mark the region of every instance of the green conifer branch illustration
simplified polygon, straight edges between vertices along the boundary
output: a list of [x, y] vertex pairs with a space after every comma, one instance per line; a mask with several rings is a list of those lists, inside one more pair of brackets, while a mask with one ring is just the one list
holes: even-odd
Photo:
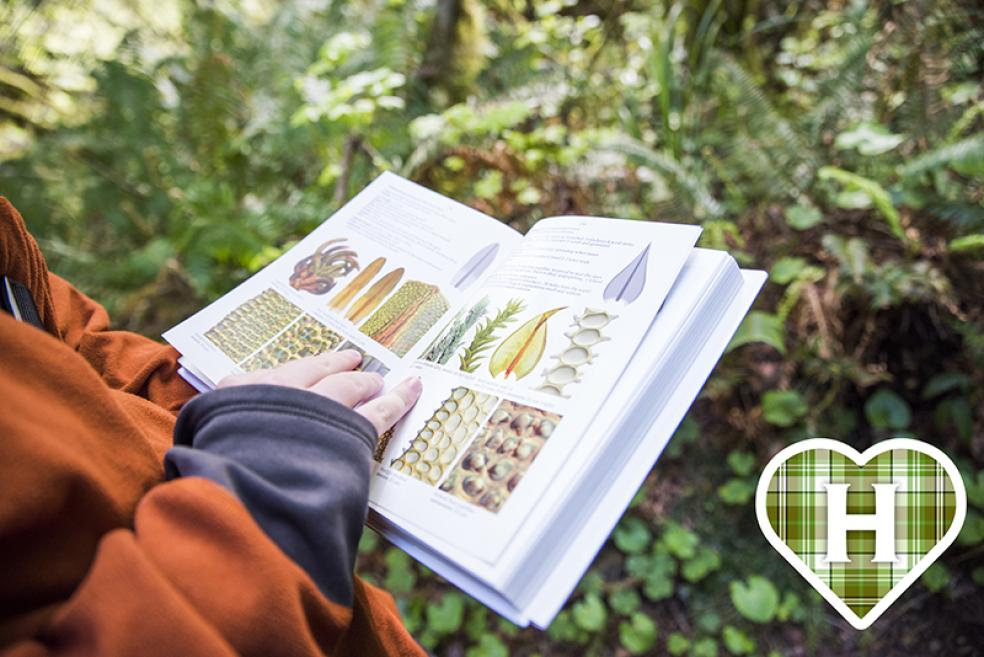
[[459, 369], [466, 372], [473, 372], [477, 370], [481, 361], [498, 338], [496, 333], [514, 320], [519, 313], [523, 312], [525, 305], [521, 299], [512, 299], [493, 317], [479, 325], [471, 341], [465, 350], [459, 357], [460, 364]]

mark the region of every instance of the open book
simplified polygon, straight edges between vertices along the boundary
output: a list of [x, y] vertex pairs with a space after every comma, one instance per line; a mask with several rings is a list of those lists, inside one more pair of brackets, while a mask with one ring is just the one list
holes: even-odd
[[608, 536], [712, 370], [765, 279], [763, 272], [742, 271], [728, 254], [694, 247], [700, 231], [696, 226], [585, 217], [556, 217], [541, 220], [524, 236], [496, 220], [390, 173], [382, 175], [296, 246], [229, 293], [163, 335], [181, 354], [182, 376], [204, 391], [228, 374], [274, 366], [288, 360], [341, 348], [356, 348], [365, 355], [361, 368], [382, 373], [390, 386], [415, 373], [423, 380], [423, 394], [413, 410], [377, 445], [370, 497], [370, 526], [436, 572], [518, 625], [548, 626]]

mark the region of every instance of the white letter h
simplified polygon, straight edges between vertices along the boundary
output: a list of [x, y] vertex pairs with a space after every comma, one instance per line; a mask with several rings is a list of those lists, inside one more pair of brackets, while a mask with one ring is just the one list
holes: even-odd
[[851, 530], [867, 530], [875, 532], [875, 552], [872, 562], [893, 562], [897, 560], [895, 549], [895, 494], [898, 484], [872, 484], [875, 494], [875, 514], [847, 514], [847, 495], [850, 484], [834, 484], [824, 483], [823, 486], [827, 494], [827, 552], [823, 559], [826, 563], [837, 562], [850, 562], [847, 552], [847, 532]]

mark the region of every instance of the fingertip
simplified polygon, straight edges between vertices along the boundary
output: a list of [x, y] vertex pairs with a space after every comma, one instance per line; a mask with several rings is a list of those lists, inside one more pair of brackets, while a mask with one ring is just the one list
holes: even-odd
[[334, 353], [339, 356], [343, 357], [352, 361], [356, 364], [362, 361], [364, 355], [359, 351], [353, 348], [348, 348]]
[[418, 376], [409, 377], [405, 382], [405, 383], [412, 394], [414, 399], [418, 398], [422, 392], [423, 386], [421, 378]]
[[365, 373], [371, 378], [373, 386], [375, 387], [377, 391], [383, 388], [385, 381], [384, 377], [380, 373], [376, 372]]
[[421, 395], [423, 386], [420, 378], [415, 376], [404, 379], [394, 391], [404, 403], [407, 408], [413, 405]]

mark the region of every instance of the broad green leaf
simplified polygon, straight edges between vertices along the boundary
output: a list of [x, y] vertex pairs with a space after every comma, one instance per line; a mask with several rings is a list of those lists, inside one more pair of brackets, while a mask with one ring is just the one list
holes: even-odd
[[653, 601], [663, 600], [672, 596], [674, 589], [674, 583], [672, 577], [662, 572], [657, 571], [649, 574], [646, 578], [644, 582], [642, 591], [646, 598]]
[[681, 567], [681, 574], [683, 578], [689, 582], [694, 583], [699, 581], [720, 567], [721, 563], [720, 555], [713, 549], [705, 546], [701, 546], [693, 558], [683, 563]]
[[791, 591], [787, 591], [782, 597], [782, 601], [777, 611], [776, 617], [780, 621], [784, 622], [788, 620], [797, 618], [800, 614], [801, 608], [801, 601], [799, 596], [795, 593]]
[[790, 427], [794, 425], [808, 413], [808, 406], [799, 393], [794, 390], [776, 390], [765, 392], [762, 398], [762, 407], [764, 419], [773, 425], [781, 427]]
[[691, 657], [718, 657], [718, 644], [716, 640], [708, 637], [697, 640], [693, 645], [691, 653]]
[[757, 458], [753, 453], [749, 452], [735, 450], [728, 453], [727, 462], [730, 468], [739, 476], [747, 476], [751, 474], [755, 468], [758, 462]]
[[732, 478], [722, 485], [718, 487], [717, 492], [719, 498], [727, 504], [738, 506], [746, 504], [751, 500], [755, 492], [755, 484], [747, 480], [738, 478]]
[[477, 645], [470, 647], [465, 653], [465, 657], [509, 657], [509, 648], [503, 641], [493, 634], [485, 634], [480, 639]]
[[[474, 641], [478, 641], [482, 635], [488, 632], [488, 623], [489, 611], [486, 607], [479, 605], [472, 605], [468, 612], [467, 619], [464, 625], [464, 632], [467, 637]], [[562, 614], [567, 612], [561, 612]]]
[[781, 285], [785, 285], [796, 279], [799, 274], [807, 265], [805, 259], [798, 257], [783, 257], [776, 261], [769, 270], [769, 278], [774, 282]]
[[626, 554], [639, 554], [646, 550], [652, 539], [652, 534], [647, 524], [639, 518], [634, 516], [630, 516], [623, 519], [613, 532], [613, 539], [619, 550]]
[[617, 613], [626, 617], [640, 608], [641, 602], [641, 598], [638, 592], [634, 589], [630, 588], [616, 590], [608, 596], [609, 606]]
[[908, 404], [899, 395], [887, 388], [882, 388], [877, 391], [865, 402], [864, 409], [865, 415], [870, 425], [876, 429], [895, 429], [900, 430], [908, 427], [911, 419], [911, 412]]
[[603, 575], [598, 571], [594, 569], [590, 569], [581, 580], [578, 585], [577, 590], [583, 593], [601, 593], [604, 587], [605, 580]]
[[396, 548], [390, 548], [385, 555], [384, 560], [387, 567], [387, 571], [384, 581], [385, 588], [392, 593], [399, 595], [410, 593], [415, 587], [417, 578], [413, 568], [411, 558], [404, 552]]
[[823, 221], [823, 216], [819, 209], [810, 205], [798, 204], [785, 209], [786, 222], [793, 228], [797, 230], [807, 230], [819, 224]]
[[663, 543], [671, 554], [679, 559], [684, 560], [692, 558], [699, 543], [699, 537], [695, 533], [676, 523], [668, 523], [661, 537]]
[[978, 545], [984, 541], [984, 515], [973, 509], [969, 509], [964, 524], [957, 539], [958, 544], [966, 546], [974, 546]]
[[653, 568], [653, 557], [646, 555], [633, 555], [625, 558], [625, 571], [630, 575], [635, 577], [644, 578]]
[[852, 128], [837, 135], [834, 146], [839, 149], [854, 149], [863, 155], [869, 156], [883, 154], [894, 149], [904, 141], [905, 136], [891, 133], [888, 129], [879, 124], [869, 123], [860, 123]]
[[781, 354], [786, 355], [784, 321], [776, 315], [760, 311], [751, 311], [745, 318], [732, 339], [727, 349], [729, 351], [750, 343], [759, 342], [767, 344], [775, 349]]
[[756, 623], [768, 623], [775, 617], [780, 601], [779, 592], [770, 580], [758, 575], [754, 575], [743, 581], [735, 581], [731, 583], [730, 588], [731, 599], [737, 611], [744, 617]]
[[588, 640], [589, 635], [578, 627], [574, 620], [571, 612], [567, 610], [562, 610], [555, 618], [547, 630], [547, 634], [550, 639], [558, 642], [583, 643]]
[[631, 615], [630, 621], [624, 621], [619, 624], [619, 640], [621, 644], [630, 654], [637, 655], [645, 653], [652, 649], [656, 642], [658, 634], [657, 625], [650, 617], [642, 613], [638, 612]]
[[984, 469], [977, 471], [976, 478], [966, 472], [963, 477], [965, 484], [968, 503], [981, 509], [984, 509]]
[[357, 549], [359, 554], [367, 554], [373, 552], [379, 545], [378, 536], [375, 531], [365, 530], [360, 538]]
[[439, 602], [428, 605], [426, 615], [428, 629], [440, 635], [446, 635], [456, 632], [461, 628], [464, 617], [465, 601], [464, 596], [459, 593], [446, 593]]
[[586, 596], [572, 607], [572, 616], [575, 623], [579, 628], [589, 632], [599, 632], [604, 628], [607, 620], [608, 613], [604, 602], [601, 597], [596, 594], [592, 593]]
[[696, 619], [696, 624], [699, 629], [707, 633], [714, 634], [718, 632], [721, 626], [721, 617], [715, 610], [706, 610], [700, 613], [699, 613]]
[[[670, 597], [674, 590], [674, 578], [677, 568], [676, 562], [665, 550], [656, 552], [645, 561], [646, 569], [639, 576], [644, 579], [642, 593], [650, 600], [657, 601]], [[638, 557], [629, 557], [633, 559]]]
[[733, 655], [739, 656], [752, 654], [757, 648], [756, 642], [744, 632], [730, 625], [726, 625], [722, 631], [722, 639], [726, 649]]
[[925, 571], [921, 577], [922, 582], [931, 592], [938, 593], [947, 587], [950, 581], [950, 573], [948, 568], [941, 562], [935, 562]]
[[690, 647], [691, 643], [689, 639], [686, 636], [679, 632], [672, 632], [667, 637], [666, 646], [667, 652], [668, 652], [675, 657], [679, 657], [685, 654]]

